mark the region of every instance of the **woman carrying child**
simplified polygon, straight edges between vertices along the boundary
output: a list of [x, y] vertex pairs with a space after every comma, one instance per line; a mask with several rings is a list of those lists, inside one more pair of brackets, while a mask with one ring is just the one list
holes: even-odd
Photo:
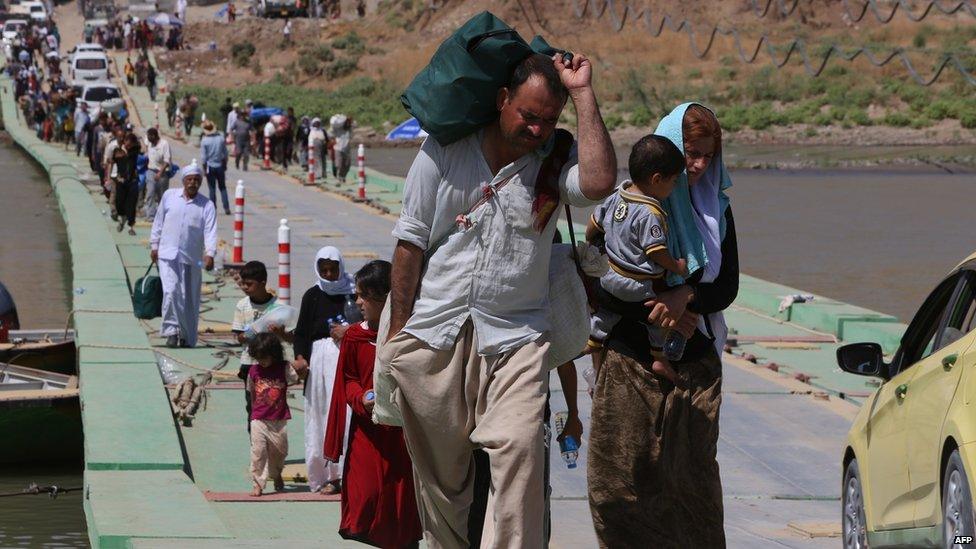
[[411, 461], [407, 451], [401, 428], [374, 424], [371, 415], [374, 403], [373, 378], [377, 332], [381, 315], [390, 287], [391, 263], [377, 259], [369, 263], [356, 273], [357, 304], [361, 309], [366, 320], [349, 327], [340, 348], [339, 363], [330, 413], [331, 419], [325, 441], [325, 457], [337, 463], [345, 448], [343, 427], [346, 411], [351, 408], [352, 416], [342, 488], [341, 515], [339, 534], [345, 539], [355, 540], [382, 548], [417, 547], [422, 535], [413, 482]]
[[305, 388], [305, 452], [310, 490], [334, 495], [339, 492], [342, 474], [342, 462], [330, 463], [321, 456], [326, 425], [330, 422], [329, 412], [339, 352], [338, 345], [349, 327], [342, 324], [346, 299], [355, 299], [355, 284], [351, 275], [346, 272], [341, 252], [336, 247], [328, 246], [320, 249], [316, 255], [314, 270], [318, 282], [307, 290], [302, 298], [299, 316], [294, 333], [295, 368], [299, 371], [309, 370]]
[[252, 496], [261, 496], [268, 478], [272, 479], [276, 492], [284, 489], [282, 472], [288, 452], [287, 423], [291, 416], [287, 401], [287, 386], [298, 383], [298, 375], [284, 358], [284, 351], [279, 337], [270, 333], [259, 333], [249, 343], [248, 352], [257, 365], [249, 370], [246, 384], [247, 390], [251, 395], [250, 429], [251, 455], [250, 475], [253, 483]]
[[[722, 372], [720, 354], [727, 332], [722, 313], [736, 297], [739, 279], [736, 234], [726, 189], [732, 186], [721, 157], [721, 130], [714, 113], [697, 103], [682, 104], [662, 120], [655, 133], [669, 138], [685, 155], [685, 169], [669, 198], [663, 202], [676, 257], [687, 260], [689, 275], [684, 283], [659, 293], [648, 304], [629, 303], [601, 291], [600, 304], [622, 316], [606, 338], [606, 359], [598, 374], [594, 394], [588, 466], [589, 502], [600, 547], [725, 547], [722, 488], [717, 459]], [[651, 371], [653, 359], [647, 328], [648, 323], [667, 329], [676, 329], [688, 337], [682, 358], [673, 362], [674, 381]]]

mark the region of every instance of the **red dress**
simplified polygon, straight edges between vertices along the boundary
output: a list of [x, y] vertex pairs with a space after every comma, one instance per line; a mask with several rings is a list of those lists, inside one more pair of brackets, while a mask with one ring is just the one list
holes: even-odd
[[411, 463], [400, 428], [374, 424], [363, 405], [363, 395], [373, 388], [373, 375], [377, 333], [357, 323], [348, 329], [341, 343], [334, 389], [324, 447], [324, 457], [335, 462], [342, 453], [343, 431], [337, 427], [345, 425], [346, 403], [354, 413], [350, 423], [349, 444], [345, 461], [341, 498], [341, 519], [339, 533], [342, 537], [385, 548], [415, 547], [422, 535], [413, 482]]

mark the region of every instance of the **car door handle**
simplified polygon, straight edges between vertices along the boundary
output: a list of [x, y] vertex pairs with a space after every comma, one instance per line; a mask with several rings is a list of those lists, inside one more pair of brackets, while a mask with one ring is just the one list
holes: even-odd
[[958, 354], [954, 353], [944, 357], [941, 362], [944, 369], [949, 370], [954, 366], [958, 358]]
[[908, 389], [908, 384], [901, 384], [896, 388], [895, 393], [896, 397], [900, 399], [904, 399], [907, 395]]

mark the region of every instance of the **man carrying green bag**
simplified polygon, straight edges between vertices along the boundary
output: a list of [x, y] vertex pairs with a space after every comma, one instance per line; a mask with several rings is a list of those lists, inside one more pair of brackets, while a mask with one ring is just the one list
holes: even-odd
[[[549, 379], [545, 359], [550, 345], [548, 313], [549, 257], [561, 203], [585, 207], [599, 202], [615, 190], [616, 158], [591, 85], [591, 64], [585, 55], [522, 53], [510, 29], [493, 29], [464, 39], [461, 35], [471, 21], [444, 44], [418, 78], [459, 70], [466, 75], [453, 80], [456, 85], [432, 86], [426, 96], [412, 84], [407, 94], [411, 109], [419, 107], [414, 98], [421, 95], [425, 112], [411, 111], [433, 137], [426, 140], [407, 175], [401, 215], [393, 231], [397, 242], [393, 260], [389, 331], [377, 351], [378, 369], [387, 366], [396, 385], [391, 398], [401, 414], [405, 438], [413, 461], [418, 501], [428, 547], [467, 548], [468, 516], [474, 477], [473, 449], [482, 448], [489, 454], [494, 502], [492, 547], [535, 548], [544, 546], [544, 456], [543, 415]], [[568, 98], [577, 112], [578, 143], [565, 131], [557, 141], [556, 124]], [[493, 63], [509, 69], [497, 85], [484, 69]], [[474, 69], [442, 65], [444, 47], [457, 54], [447, 56]], [[479, 112], [488, 85], [490, 113]], [[550, 155], [564, 159], [559, 170], [545, 160]], [[482, 46], [492, 53], [481, 58]]]
[[418, 73], [401, 97], [401, 103], [420, 123], [423, 128], [442, 145], [448, 145], [491, 123], [499, 115], [495, 103], [498, 90], [508, 84], [516, 65], [535, 52], [550, 56], [558, 52], [537, 35], [530, 45], [512, 28], [486, 10], [474, 16], [440, 45], [428, 65]]

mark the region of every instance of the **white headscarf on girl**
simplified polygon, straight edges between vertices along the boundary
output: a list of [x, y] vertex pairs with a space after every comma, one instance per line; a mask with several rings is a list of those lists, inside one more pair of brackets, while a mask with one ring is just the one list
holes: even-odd
[[[336, 248], [332, 246], [327, 246], [322, 248], [317, 252], [315, 261], [313, 265], [315, 276], [318, 280], [319, 288], [328, 295], [346, 295], [355, 294], [355, 285], [354, 278], [346, 272], [343, 259], [340, 251]], [[338, 262], [340, 275], [337, 280], [333, 281], [322, 278], [319, 272], [318, 265], [319, 261], [323, 259]]]

